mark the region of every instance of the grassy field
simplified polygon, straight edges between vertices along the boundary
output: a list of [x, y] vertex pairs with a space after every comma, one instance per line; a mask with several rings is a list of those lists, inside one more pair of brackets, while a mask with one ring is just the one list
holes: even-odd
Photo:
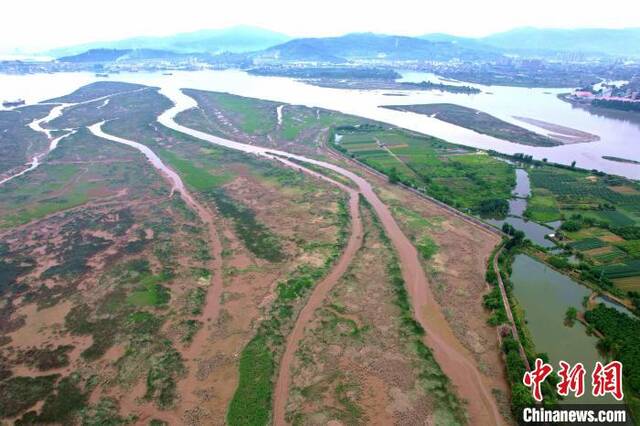
[[379, 125], [363, 125], [358, 127], [350, 126], [337, 127], [334, 147], [396, 180], [423, 191], [427, 194], [458, 208], [476, 213], [491, 215], [490, 201], [501, 200], [504, 204], [510, 196], [511, 189], [515, 182], [515, 174], [513, 166], [478, 151], [457, 146], [435, 138], [414, 134], [400, 129], [384, 127]]
[[[106, 145], [100, 140], [84, 132], [79, 133], [61, 141], [59, 149], [50, 159], [35, 170], [0, 187], [0, 228], [8, 228], [44, 218], [49, 215], [76, 207], [103, 196], [116, 193], [125, 186], [125, 182], [136, 182], [140, 187], [151, 183], [153, 171], [150, 166], [141, 168], [129, 161], [116, 161], [91, 165], [72, 162], [83, 157], [85, 151], [92, 152], [98, 160], [112, 155], [117, 159], [142, 160], [134, 151], [110, 143]], [[70, 156], [71, 146], [79, 148]]]
[[[219, 93], [188, 89], [185, 93], [197, 100], [201, 110], [184, 111], [177, 120], [193, 128], [197, 128], [207, 132], [243, 142], [281, 149], [310, 156], [316, 156], [318, 144], [326, 139], [326, 135], [332, 126], [346, 124], [358, 124], [362, 119], [327, 110], [296, 105], [284, 105], [280, 103]], [[281, 110], [281, 122], [278, 121], [277, 109]], [[249, 124], [247, 125], [245, 115], [250, 115]]]
[[559, 220], [561, 219], [561, 213], [557, 205], [556, 200], [548, 189], [539, 188], [534, 190], [531, 197], [528, 201], [527, 208], [525, 214], [526, 217], [534, 221], [541, 223], [546, 223]]
[[262, 105], [258, 104], [252, 99], [221, 93], [213, 95], [215, 101], [223, 111], [229, 114], [229, 118], [241, 128], [245, 132], [251, 134], [263, 134], [267, 133], [273, 129], [276, 116], [275, 105], [271, 105], [271, 108], [267, 108]]
[[[198, 191], [206, 191], [220, 186], [229, 181], [233, 177], [229, 174], [217, 174], [209, 168], [198, 165], [204, 161], [196, 161], [184, 158], [173, 152], [166, 149], [162, 149], [157, 152], [163, 159], [167, 161], [168, 165], [179, 173], [186, 184]], [[208, 151], [203, 151], [203, 156], [212, 155], [211, 149]]]

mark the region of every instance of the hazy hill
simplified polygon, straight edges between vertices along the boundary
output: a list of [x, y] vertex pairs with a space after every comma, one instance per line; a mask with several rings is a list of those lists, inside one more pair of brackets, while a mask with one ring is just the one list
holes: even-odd
[[108, 62], [115, 61], [128, 54], [131, 50], [115, 49], [92, 49], [76, 55], [64, 56], [57, 59], [61, 62], [81, 63], [86, 62]]
[[[214, 56], [204, 53], [178, 53], [166, 50], [150, 49], [92, 49], [76, 55], [72, 55], [58, 58], [60, 62], [80, 63], [95, 62], [114, 62], [118, 61], [122, 62], [129, 61], [152, 60], [178, 60], [195, 57], [201, 59], [210, 59]], [[224, 55], [219, 55], [226, 57], [234, 54], [228, 54]]]
[[495, 34], [475, 40], [483, 43], [507, 50], [514, 51], [524, 50], [537, 51], [574, 52], [597, 53], [619, 56], [640, 56], [640, 28], [616, 29], [543, 29], [526, 27]]
[[167, 50], [179, 53], [205, 52], [209, 53], [232, 52], [244, 52], [261, 50], [286, 41], [291, 37], [276, 32], [247, 26], [237, 26], [232, 28], [209, 30], [203, 30], [166, 36], [148, 37], [138, 37], [115, 41], [90, 43], [52, 50], [46, 53], [55, 57], [72, 56], [89, 50], [100, 49], [118, 49], [122, 50], [135, 49]]
[[454, 44], [458, 46], [470, 49], [496, 52], [500, 50], [496, 47], [483, 42], [481, 40], [468, 37], [464, 37], [452, 35], [444, 33], [430, 33], [416, 37], [418, 38], [435, 42], [446, 42]]
[[234, 61], [249, 59], [287, 61], [306, 61], [342, 63], [357, 59], [422, 60], [447, 61], [453, 59], [472, 60], [495, 60], [503, 57], [504, 52], [525, 55], [554, 55], [562, 53], [610, 56], [640, 56], [640, 28], [622, 29], [551, 29], [521, 28], [480, 38], [461, 37], [440, 33], [426, 34], [419, 37], [412, 37], [364, 33], [353, 33], [338, 37], [289, 39], [289, 37], [275, 32], [249, 27], [240, 26], [219, 30], [205, 30], [162, 37], [140, 37], [112, 42], [96, 43], [55, 50], [55, 56], [64, 61], [77, 62], [112, 61], [126, 56], [137, 59], [152, 58], [179, 58], [185, 54], [205, 56], [229, 51], [238, 56]]
[[489, 48], [480, 50], [448, 41], [434, 41], [418, 38], [367, 33], [354, 33], [338, 37], [318, 38], [307, 38], [295, 39], [267, 49], [256, 56], [264, 58], [277, 58], [283, 60], [312, 61], [343, 62], [350, 59], [371, 59], [412, 60], [416, 59], [427, 60], [448, 60], [456, 58], [471, 60], [497, 58], [500, 54]]

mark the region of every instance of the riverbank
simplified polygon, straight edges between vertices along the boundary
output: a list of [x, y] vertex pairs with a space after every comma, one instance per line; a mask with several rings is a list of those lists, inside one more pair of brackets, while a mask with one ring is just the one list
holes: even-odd
[[560, 145], [564, 142], [556, 140], [558, 138], [552, 138], [538, 134], [526, 129], [504, 121], [482, 111], [453, 104], [439, 104], [412, 105], [387, 105], [383, 107], [386, 108], [399, 111], [408, 112], [424, 115], [440, 120], [500, 139], [519, 144], [541, 147], [550, 147]]

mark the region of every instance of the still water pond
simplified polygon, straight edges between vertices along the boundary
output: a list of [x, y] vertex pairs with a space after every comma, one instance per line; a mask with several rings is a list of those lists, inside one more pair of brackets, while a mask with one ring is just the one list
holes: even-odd
[[568, 398], [564, 401], [572, 403], [614, 402], [614, 398], [594, 398], [590, 393], [590, 384], [589, 377], [596, 361], [605, 361], [596, 348], [597, 338], [586, 334], [584, 325], [577, 322], [571, 327], [565, 326], [564, 321], [567, 308], [572, 306], [581, 311], [584, 298], [590, 295], [590, 290], [526, 255], [517, 255], [514, 260], [511, 280], [513, 284], [513, 292], [524, 311], [528, 327], [538, 352], [546, 352], [556, 372], [559, 360], [563, 360], [572, 364], [582, 361], [587, 371], [585, 382], [585, 395], [578, 399]]

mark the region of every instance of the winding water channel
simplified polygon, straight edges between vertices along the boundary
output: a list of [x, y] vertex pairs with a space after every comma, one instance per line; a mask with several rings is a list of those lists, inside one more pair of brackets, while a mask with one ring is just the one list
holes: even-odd
[[[383, 91], [352, 91], [314, 87], [287, 78], [250, 76], [240, 71], [204, 71], [200, 72], [176, 72], [172, 76], [144, 73], [119, 74], [110, 79], [162, 87], [160, 92], [174, 102], [174, 106], [159, 116], [158, 121], [168, 128], [214, 144], [280, 161], [292, 167], [302, 168], [281, 158], [286, 157], [331, 170], [350, 179], [373, 207], [398, 253], [403, 276], [409, 292], [417, 321], [427, 330], [425, 342], [433, 351], [437, 361], [456, 387], [460, 396], [468, 401], [472, 424], [496, 424], [502, 420], [490, 391], [491, 385], [480, 373], [471, 354], [457, 340], [432, 294], [414, 246], [401, 231], [387, 207], [378, 197], [368, 181], [356, 174], [333, 164], [275, 150], [231, 141], [180, 125], [175, 119], [181, 112], [197, 107], [196, 101], [178, 90], [184, 87], [220, 91], [282, 102], [329, 108], [387, 122], [443, 138], [452, 142], [509, 153], [522, 152], [564, 163], [576, 160], [580, 166], [640, 179], [640, 166], [603, 161], [602, 154], [640, 160], [640, 126], [625, 121], [595, 116], [557, 100], [555, 94], [567, 89], [550, 90], [517, 88], [493, 88], [480, 95], [462, 95], [413, 92], [398, 98], [384, 96]], [[559, 360], [584, 363], [588, 371], [596, 360], [602, 360], [595, 347], [596, 337], [587, 336], [580, 322], [569, 328], [563, 324], [567, 306], [581, 307], [582, 299], [591, 291], [523, 254], [515, 258], [512, 279], [515, 295], [526, 312], [527, 323], [538, 351], [547, 352], [555, 366]], [[502, 141], [424, 116], [378, 108], [382, 104], [434, 103], [453, 102], [480, 109], [515, 123], [514, 115], [528, 116], [585, 130], [600, 135], [602, 141], [552, 148], [533, 148]], [[6, 92], [33, 102], [65, 94], [97, 79], [88, 73], [63, 73], [45, 76], [0, 76], [0, 90], [9, 83], [15, 86]], [[553, 230], [522, 218], [530, 188], [525, 170], [517, 169], [517, 183], [510, 205], [510, 216], [505, 221], [526, 233], [528, 238], [545, 247], [554, 245], [543, 237]], [[179, 176], [164, 164], [152, 150], [142, 144], [105, 133], [100, 122], [89, 128], [95, 135], [139, 149], [171, 183], [173, 190], [179, 191], [186, 203], [197, 209], [201, 207], [186, 190]], [[69, 104], [55, 106], [47, 116], [29, 124], [34, 131], [44, 132], [50, 141], [48, 152], [56, 148], [58, 142], [71, 132], [55, 138], [42, 125], [58, 117]], [[35, 156], [28, 168], [4, 180], [0, 184], [37, 168], [44, 153]], [[274, 414], [280, 417], [277, 398]], [[578, 402], [591, 402], [586, 395]]]
[[512, 198], [509, 202], [509, 209], [508, 216], [504, 219], [486, 219], [487, 222], [500, 229], [504, 223], [508, 223], [518, 230], [523, 231], [528, 239], [540, 246], [547, 248], [555, 247], [555, 244], [550, 240], [544, 237], [553, 232], [559, 226], [560, 222], [548, 224], [548, 226], [542, 225], [524, 218], [524, 213], [527, 207], [528, 202], [527, 198], [531, 196], [531, 188], [528, 173], [523, 169], [518, 168], [516, 171], [516, 185], [512, 193]]
[[356, 174], [333, 164], [311, 159], [281, 151], [235, 142], [180, 125], [174, 120], [181, 112], [197, 107], [197, 102], [178, 89], [162, 88], [161, 93], [173, 101], [174, 106], [158, 116], [158, 122], [174, 130], [211, 143], [229, 148], [278, 160], [280, 156], [286, 157], [334, 171], [348, 178], [355, 183], [359, 191], [373, 207], [383, 226], [398, 253], [403, 278], [408, 290], [416, 319], [426, 331], [425, 342], [432, 350], [435, 358], [445, 373], [451, 380], [460, 396], [468, 402], [468, 411], [473, 424], [499, 424], [503, 422], [496, 403], [491, 393], [491, 383], [481, 375], [470, 352], [458, 341], [432, 293], [414, 246], [401, 230], [387, 207], [379, 198], [368, 181]]
[[[285, 77], [254, 76], [238, 70], [219, 71], [177, 71], [170, 75], [143, 72], [117, 74], [102, 80], [122, 81], [166, 88], [189, 88], [218, 91], [279, 102], [331, 109], [389, 123], [457, 143], [478, 148], [491, 149], [508, 154], [521, 153], [531, 154], [538, 159], [547, 158], [551, 161], [568, 164], [575, 160], [578, 166], [588, 169], [596, 169], [636, 179], [640, 179], [640, 166], [606, 160], [601, 157], [610, 156], [640, 160], [640, 124], [622, 119], [599, 116], [559, 100], [556, 95], [572, 89], [547, 89], [493, 86], [481, 86], [482, 93], [472, 95], [445, 93], [434, 91], [405, 91], [406, 96], [385, 96], [386, 90], [351, 90], [316, 87]], [[380, 105], [434, 103], [449, 102], [482, 110], [504, 120], [541, 133], [545, 130], [514, 118], [515, 116], [532, 118], [588, 132], [599, 136], [600, 140], [596, 142], [549, 147], [532, 147], [509, 142], [484, 135], [423, 115], [380, 108]], [[0, 76], [0, 92], [7, 98], [21, 97], [31, 103], [63, 95], [85, 84], [98, 80], [92, 73], [77, 73], [36, 74], [21, 76]], [[428, 75], [408, 75], [416, 81], [432, 78]]]
[[[117, 94], [112, 94], [76, 103], [55, 103], [53, 107], [46, 116], [34, 120], [27, 126], [34, 131], [45, 135], [49, 142], [47, 150], [35, 154], [29, 164], [28, 162], [28, 167], [0, 180], [0, 185], [10, 181], [31, 171], [36, 169], [40, 165], [43, 158], [57, 148], [58, 144], [61, 140], [70, 136], [75, 133], [78, 129], [51, 129], [42, 126], [62, 116], [65, 109], [79, 105], [88, 104], [102, 100], [105, 102], [96, 108], [102, 108], [107, 104], [110, 98]], [[63, 131], [64, 133], [57, 137], [52, 136], [54, 131]], [[2, 82], [3, 77], [0, 77], [0, 82]], [[143, 89], [136, 89], [135, 91]]]

